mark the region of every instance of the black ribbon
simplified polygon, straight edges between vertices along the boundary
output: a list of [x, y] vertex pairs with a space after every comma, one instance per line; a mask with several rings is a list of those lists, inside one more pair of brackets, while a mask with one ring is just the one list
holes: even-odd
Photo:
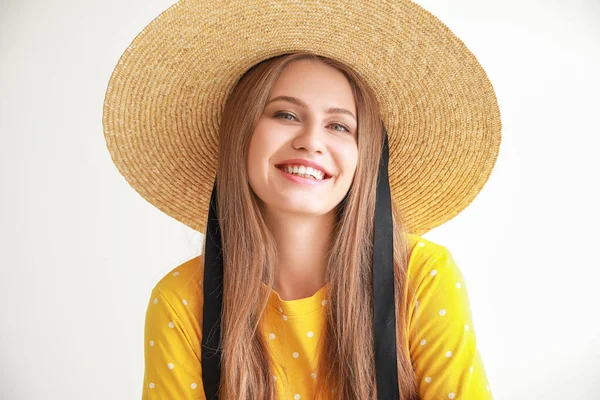
[[[373, 279], [374, 295], [374, 330], [376, 373], [376, 381], [379, 400], [399, 400], [399, 395], [396, 344], [396, 324], [394, 294], [393, 249], [393, 232], [390, 190], [388, 172], [389, 152], [387, 132], [384, 127], [384, 144], [378, 174], [374, 228]], [[210, 202], [204, 256], [204, 294], [201, 360], [203, 384], [207, 400], [218, 400], [218, 391], [220, 383], [220, 364], [222, 353], [220, 340], [223, 287], [223, 267], [221, 233], [217, 215], [216, 179]]]

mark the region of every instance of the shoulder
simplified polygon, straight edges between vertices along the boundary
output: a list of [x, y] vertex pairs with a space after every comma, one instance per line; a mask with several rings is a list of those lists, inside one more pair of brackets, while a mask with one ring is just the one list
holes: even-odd
[[448, 248], [441, 244], [427, 239], [422, 236], [417, 235], [413, 234], [408, 234], [407, 237], [408, 246], [412, 251], [411, 257], [422, 260], [430, 258], [432, 256], [437, 256], [449, 252]]
[[410, 281], [414, 284], [422, 281], [427, 275], [432, 273], [436, 274], [438, 271], [433, 272], [435, 267], [448, 268], [453, 269], [457, 268], [452, 255], [449, 249], [443, 245], [414, 234], [409, 234], [407, 238], [409, 251], [408, 268], [408, 276]]
[[173, 268], [158, 281], [153, 289], [164, 293], [168, 293], [194, 291], [198, 286], [202, 285], [204, 263], [203, 260], [203, 255], [201, 254], [177, 265], [177, 266]]
[[165, 304], [175, 313], [194, 318], [196, 323], [201, 322], [203, 297], [203, 286], [204, 256], [201, 254], [182, 263], [173, 268], [167, 273], [157, 282], [152, 290], [152, 301], [156, 302], [160, 299], [164, 300]]
[[407, 274], [408, 305], [414, 314], [417, 306], [424, 312], [432, 305], [436, 304], [432, 309], [437, 308], [437, 302], [442, 298], [463, 309], [461, 312], [468, 312], [468, 301], [464, 277], [450, 250], [445, 246], [416, 235], [410, 235], [408, 240], [410, 253]]

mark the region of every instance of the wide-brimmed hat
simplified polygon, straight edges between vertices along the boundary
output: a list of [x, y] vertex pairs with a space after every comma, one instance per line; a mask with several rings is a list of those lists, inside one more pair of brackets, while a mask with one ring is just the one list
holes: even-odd
[[200, 232], [205, 233], [208, 206], [216, 174], [218, 131], [225, 101], [239, 78], [251, 67], [264, 59], [291, 52], [305, 51], [337, 59], [354, 69], [373, 88], [380, 105], [382, 119], [389, 136], [390, 163], [389, 170], [391, 195], [402, 214], [409, 233], [422, 234], [456, 216], [476, 197], [488, 179], [497, 158], [501, 137], [501, 119], [495, 92], [484, 70], [476, 58], [446, 25], [420, 6], [410, 1], [293, 1], [289, 0], [207, 1], [182, 0], [165, 11], [143, 29], [121, 56], [108, 84], [104, 105], [103, 123], [107, 147], [119, 171], [141, 196], [168, 215]]
[[308, 52], [338, 60], [352, 68], [373, 89], [380, 107], [385, 139], [378, 176], [373, 255], [374, 338], [378, 399], [398, 400], [398, 385], [395, 339], [394, 277], [392, 251], [391, 201], [396, 203], [408, 232], [422, 234], [456, 216], [476, 197], [488, 179], [497, 158], [501, 139], [501, 119], [496, 96], [486, 73], [476, 58], [448, 27], [423, 8], [408, 0], [355, 1], [351, 0], [300, 1], [296, 0], [182, 0], [158, 16], [133, 41], [121, 57], [109, 81], [104, 104], [103, 124], [107, 147], [116, 166], [132, 187], [150, 203], [177, 220], [207, 235], [205, 254], [202, 354], [202, 371], [206, 398], [217, 398], [220, 375], [220, 333], [222, 310], [223, 268], [215, 182], [218, 150], [218, 135], [225, 102], [240, 77], [255, 64], [272, 57], [295, 52]]

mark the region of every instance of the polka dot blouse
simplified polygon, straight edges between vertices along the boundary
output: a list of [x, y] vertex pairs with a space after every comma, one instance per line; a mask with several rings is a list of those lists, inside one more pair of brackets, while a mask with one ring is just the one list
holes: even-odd
[[[408, 345], [422, 399], [469, 399], [488, 400], [493, 398], [482, 360], [478, 350], [465, 281], [450, 252], [445, 247], [415, 235], [409, 235], [409, 245], [412, 249], [408, 271], [411, 294], [407, 303], [410, 311], [407, 317], [409, 328]], [[145, 340], [144, 351], [145, 363], [142, 400], [159, 399], [205, 399], [201, 371], [202, 300], [203, 299], [201, 255], [176, 267], [161, 279], [153, 289], [146, 313], [144, 336]], [[319, 372], [316, 368], [319, 351], [319, 340], [325, 320], [327, 303], [327, 284], [310, 297], [288, 301], [282, 300], [276, 291], [270, 291], [269, 303], [261, 325], [261, 330], [272, 352], [273, 379], [277, 389], [278, 399], [307, 399]], [[329, 398], [334, 399], [336, 394], [330, 394]]]

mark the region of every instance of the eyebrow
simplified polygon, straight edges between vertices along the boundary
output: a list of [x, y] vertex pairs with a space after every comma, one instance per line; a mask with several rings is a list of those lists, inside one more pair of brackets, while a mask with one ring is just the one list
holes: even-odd
[[[307, 104], [301, 100], [297, 98], [290, 96], [280, 95], [268, 101], [266, 105], [270, 104], [271, 102], [280, 101], [287, 101], [295, 104], [303, 108], [307, 108]], [[356, 122], [356, 118], [352, 112], [344, 108], [330, 107], [325, 110], [325, 114], [343, 114], [351, 116]]]

